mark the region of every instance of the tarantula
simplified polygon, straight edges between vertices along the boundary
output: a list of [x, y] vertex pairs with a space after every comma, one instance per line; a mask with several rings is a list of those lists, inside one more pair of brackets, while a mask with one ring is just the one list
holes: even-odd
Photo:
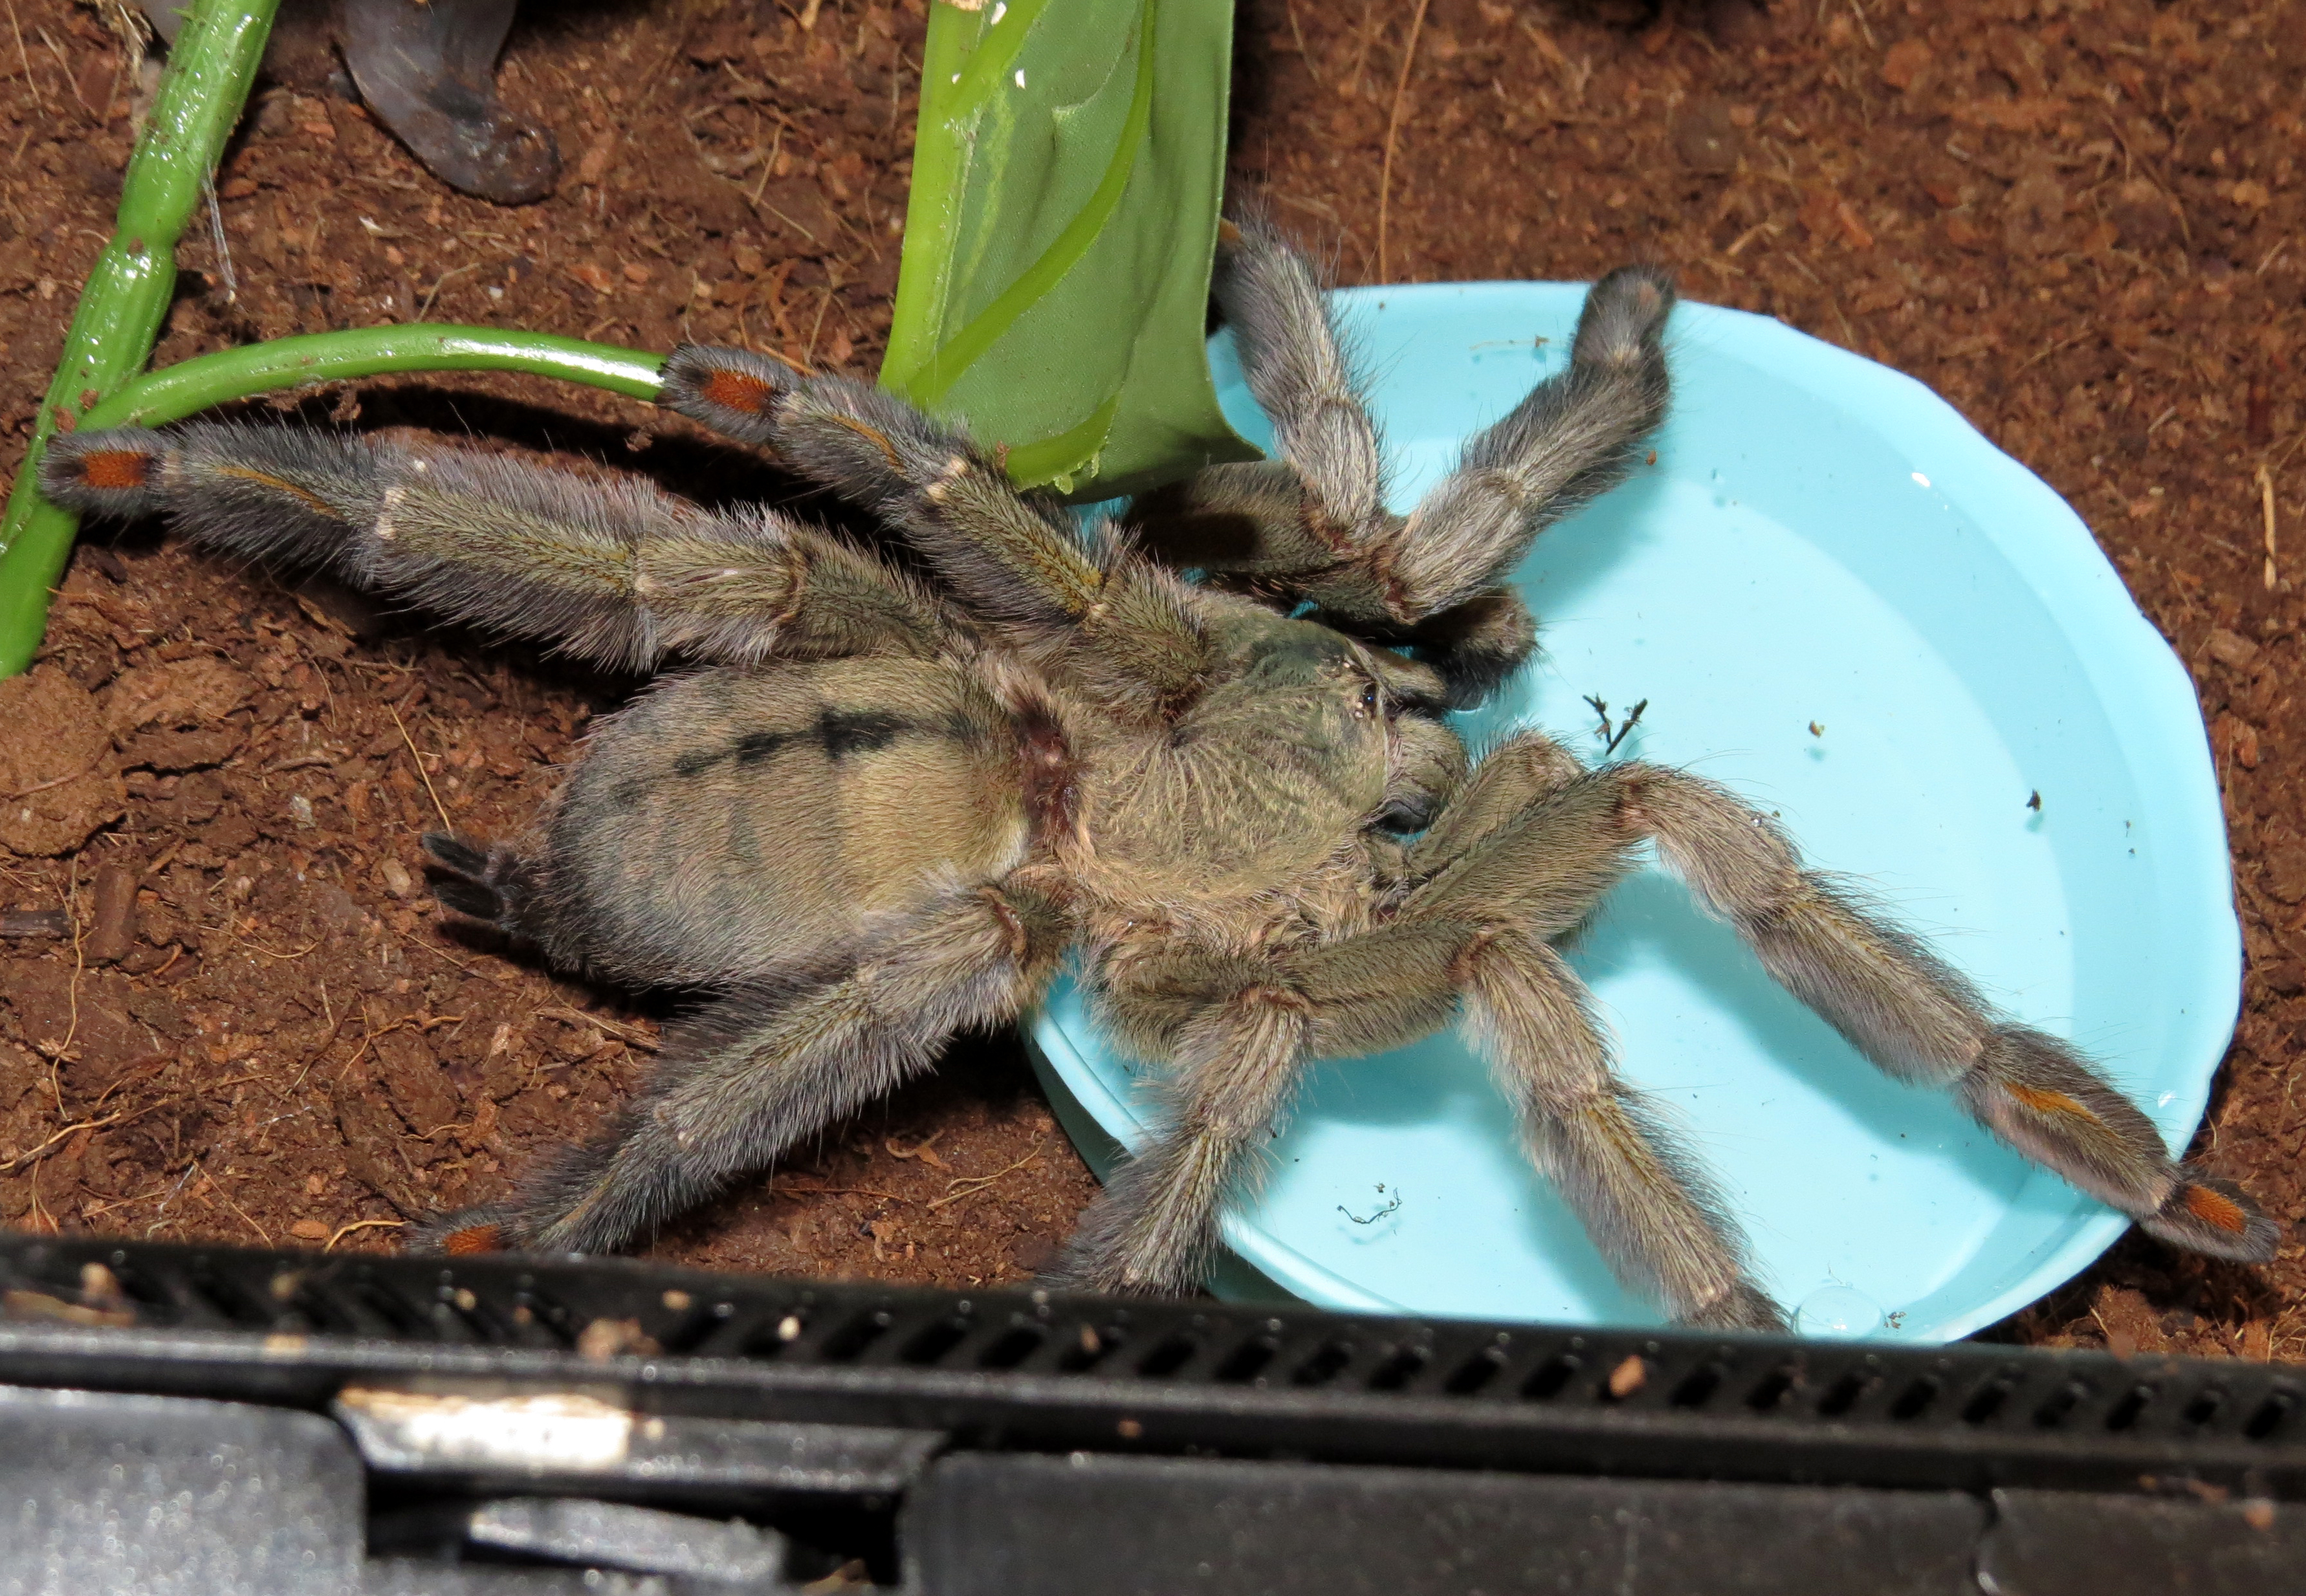
[[1535, 627], [1504, 578], [1546, 525], [1621, 480], [1665, 409], [1670, 279], [1646, 268], [1616, 270], [1590, 291], [1567, 366], [1465, 447], [1456, 468], [1405, 518], [1387, 511], [1379, 442], [1311, 271], [1275, 235], [1249, 228], [1223, 254], [1217, 289], [1280, 458], [1210, 469], [1084, 533], [1055, 500], [1012, 489], [995, 457], [886, 393], [739, 351], [683, 346], [665, 368], [664, 403], [871, 510], [910, 551], [907, 565], [770, 508], [710, 514], [634, 480], [596, 481], [442, 447], [225, 424], [59, 439], [44, 470], [56, 499], [113, 515], [162, 509], [197, 540], [233, 554], [314, 562], [446, 614], [639, 670], [677, 652], [700, 662], [601, 724], [531, 849], [429, 835], [440, 901], [597, 979], [711, 990], [714, 1001], [671, 1033], [652, 1081], [606, 1136], [548, 1160], [500, 1204], [440, 1219], [429, 1238], [444, 1249], [616, 1250], [927, 1066], [956, 1028], [1014, 1021], [1075, 948], [1105, 1027], [1161, 1069], [1167, 1128], [1105, 1187], [1055, 1270], [1057, 1283], [1112, 1291], [1184, 1293], [1200, 1282], [1221, 1204], [1255, 1181], [1262, 1142], [1309, 1059], [1396, 1048], [1456, 1020], [1492, 1061], [1529, 1143], [1618, 1273], [1684, 1325], [1775, 1328], [1784, 1316], [1749, 1275], [1737, 1223], [1614, 1069], [1587, 995], [1558, 949], [1648, 843], [1786, 986], [1893, 1077], [1943, 1087], [1998, 1138], [2175, 1244], [2232, 1259], [2270, 1258], [2276, 1229], [2234, 1185], [2171, 1160], [2152, 1124], [2067, 1043], [1996, 1014], [1959, 973], [1804, 865], [1772, 821], [1719, 784], [1640, 762], [1590, 768], [1534, 730], [1471, 757], [1440, 712], [1478, 701], [1532, 651]]

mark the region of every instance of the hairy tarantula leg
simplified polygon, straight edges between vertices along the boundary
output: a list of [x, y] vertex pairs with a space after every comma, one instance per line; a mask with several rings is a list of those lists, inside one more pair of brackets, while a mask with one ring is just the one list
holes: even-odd
[[1663, 328], [1677, 297], [1670, 276], [1653, 268], [1622, 267], [1593, 286], [1583, 308], [1567, 369], [1539, 385], [1507, 415], [1468, 441], [1453, 473], [1428, 494], [1405, 522], [1386, 511], [1379, 440], [1311, 268], [1269, 229], [1251, 224], [1226, 259], [1217, 294], [1233, 323], [1251, 390], [1274, 422], [1277, 448], [1304, 483], [1304, 502], [1294, 527], [1270, 472], [1220, 466], [1173, 496], [1172, 513], [1202, 520], [1228, 519], [1253, 565], [1234, 568], [1211, 550], [1200, 560], [1206, 568], [1302, 571], [1304, 594], [1345, 620], [1410, 626], [1497, 587], [1542, 528], [1624, 479], [1642, 440], [1662, 420], [1670, 387], [1662, 347]]
[[1068, 643], [1116, 663], [1113, 679], [1165, 711], [1190, 698], [1209, 666], [1209, 646], [1179, 585], [1110, 536], [1086, 542], [1055, 499], [1014, 489], [1003, 468], [958, 433], [879, 388], [837, 376], [807, 376], [747, 351], [686, 345], [676, 350], [664, 369], [664, 403], [681, 414], [747, 443], [773, 451], [795, 470], [887, 516], [973, 611], [1052, 643]]
[[1309, 265], [1267, 223], [1250, 218], [1220, 254], [1212, 292], [1233, 328], [1247, 384], [1274, 426], [1277, 460], [1213, 466], [1180, 483], [1139, 497], [1125, 517], [1131, 532], [1153, 556], [1174, 566], [1199, 569], [1286, 608], [1310, 599], [1332, 624], [1402, 627], [1422, 618], [1393, 602], [1380, 554], [1404, 525], [1383, 506], [1385, 484], [1379, 440], [1318, 281]]
[[1378, 626], [1317, 610], [1310, 618], [1393, 647], [1409, 646], [1441, 676], [1445, 685], [1447, 708], [1465, 709], [1482, 703], [1530, 658], [1536, 646], [1537, 623], [1516, 590], [1502, 585], [1481, 591], [1405, 628]]
[[1258, 1170], [1254, 1154], [1295, 1085], [1303, 1057], [1362, 1055], [1405, 1043], [1447, 1025], [1464, 994], [1468, 1029], [1522, 1113], [1535, 1162], [1558, 1183], [1614, 1267], [1684, 1323], [1752, 1328], [1781, 1325], [1777, 1309], [1745, 1273], [1738, 1232], [1694, 1170], [1610, 1069], [1606, 1046], [1586, 1013], [1582, 990], [1542, 939], [1493, 921], [1485, 929], [1463, 917], [1405, 916], [1388, 926], [1266, 960], [1170, 950], [1116, 969], [1100, 1003], [1104, 1018], [1135, 1051], [1175, 1058], [1170, 1127], [1152, 1148], [1117, 1173], [1081, 1227], [1055, 1283], [1105, 1289], [1183, 1292], [1196, 1284], [1215, 1245], [1217, 1208], [1246, 1192]]
[[1025, 622], [1075, 620], [1100, 598], [1104, 576], [1057, 506], [1020, 495], [966, 438], [875, 387], [837, 376], [808, 376], [748, 351], [683, 345], [669, 359], [663, 372], [665, 405], [730, 437], [770, 451], [802, 474], [899, 521], [938, 568], [976, 605], [1001, 619]]
[[1080, 1221], [1062, 1260], [1046, 1277], [1054, 1285], [1088, 1290], [1183, 1295], [1198, 1289], [1217, 1246], [1217, 1210], [1228, 1197], [1240, 1196], [1260, 1173], [1259, 1147], [1297, 1080], [1308, 1027], [1305, 999], [1283, 986], [1257, 984], [1206, 1006], [1182, 1027], [1175, 1039], [1171, 1122], [1149, 1147], [1115, 1171]]
[[2235, 1189], [2172, 1161], [2154, 1125], [2067, 1043], [1994, 1014], [1971, 986], [1909, 935], [1863, 912], [1822, 876], [1803, 868], [1792, 846], [1769, 820], [1718, 786], [1682, 773], [1629, 764], [1608, 772], [1625, 796], [1626, 821], [1652, 832], [1664, 858], [1708, 906], [1736, 926], [1776, 979], [1831, 1022], [1875, 1064], [1900, 1079], [1952, 1088], [1961, 1105], [2013, 1148], [2136, 1220], [2147, 1231], [2182, 1247], [2242, 1261], [2271, 1259], [2279, 1235], [2274, 1224]]
[[1407, 917], [1518, 916], [1548, 936], [1569, 929], [1627, 866], [1633, 847], [1646, 837], [1706, 907], [1731, 923], [1776, 980], [1830, 1022], [1875, 1065], [1899, 1080], [1952, 1089], [1964, 1108], [2012, 1148], [2136, 1220], [2147, 1231], [2184, 1248], [2250, 1262], [2273, 1256], [2276, 1226], [2232, 1185], [2172, 1160], [2153, 1124], [2068, 1044], [1994, 1014], [1971, 985], [1913, 937], [1860, 909], [1826, 877], [1804, 868], [1793, 846], [1770, 820], [1719, 786], [1683, 772], [1633, 763], [1597, 771], [1542, 798], [1454, 858], [1413, 856], [1413, 866], [1430, 877], [1404, 907]]
[[[1268, 223], [1248, 218], [1238, 226], [1238, 239], [1220, 252], [1212, 293], [1233, 329], [1244, 377], [1254, 398], [1273, 423], [1276, 448], [1302, 483], [1304, 499], [1297, 516], [1308, 551], [1326, 550], [1325, 565], [1358, 552], [1391, 521], [1383, 506], [1386, 485], [1379, 439], [1320, 286], [1310, 265]], [[1223, 466], [1204, 475], [1211, 503], [1228, 499], [1236, 509], [1255, 514], [1272, 499], [1263, 477]]]
[[1284, 460], [1221, 464], [1133, 497], [1123, 519], [1149, 556], [1179, 569], [1195, 569], [1238, 579], [1228, 584], [1278, 597], [1296, 595], [1304, 577], [1323, 572], [1338, 564], [1338, 550], [1315, 534], [1305, 514], [1305, 490], [1295, 470]]
[[1376, 619], [1385, 609], [1362, 568], [1339, 565], [1326, 552], [1299, 559], [1290, 550], [1311, 538], [1300, 522], [1285, 524], [1211, 509], [1200, 496], [1209, 478], [1222, 472], [1279, 470], [1295, 481], [1285, 466], [1268, 465], [1214, 467], [1186, 482], [1137, 497], [1123, 521], [1145, 555], [1177, 570], [1200, 571], [1208, 585], [1239, 592], [1288, 612], [1309, 598], [1316, 606], [1305, 618], [1391, 649], [1410, 649], [1440, 677], [1445, 707], [1469, 708], [1481, 704], [1527, 660], [1536, 646], [1537, 623], [1518, 593], [1508, 585], [1494, 586], [1410, 624]]
[[431, 1227], [430, 1241], [449, 1250], [507, 1247], [535, 1250], [598, 1252], [621, 1248], [744, 1174], [766, 1166], [799, 1141], [926, 1067], [945, 1038], [964, 1027], [1008, 1021], [1035, 1000], [1052, 974], [1070, 932], [1056, 906], [1024, 892], [986, 885], [950, 888], [860, 958], [849, 974], [790, 989], [737, 989], [674, 1035], [642, 1096], [599, 1142], [564, 1154], [523, 1181], [509, 1199], [472, 1216], [453, 1216]]
[[1609, 273], [1591, 288], [1580, 317], [1567, 368], [1537, 386], [1513, 412], [1465, 443], [1456, 469], [1425, 495], [1401, 529], [1388, 562], [1396, 605], [1412, 619], [1461, 602], [1505, 578], [1542, 530], [1622, 481], [1632, 468], [1642, 441], [1662, 421], [1670, 390], [1661, 337], [1677, 295], [1670, 275], [1657, 269], [1627, 266]]
[[[1782, 1328], [1781, 1310], [1747, 1273], [1742, 1233], [1697, 1162], [1618, 1077], [1583, 986], [1546, 941], [1552, 926], [1411, 913], [1364, 934], [1282, 957], [1280, 971], [1311, 1003], [1311, 1054], [1351, 1057], [1403, 1045], [1443, 1027], [1462, 998], [1461, 1024], [1473, 1046], [1490, 1060], [1501, 1088], [1518, 1111], [1532, 1160], [1562, 1193], [1616, 1273], [1656, 1301], [1678, 1324], [1727, 1328]], [[1508, 776], [1491, 779], [1492, 794], [1550, 782], [1562, 774], [1540, 739], [1532, 739]], [[1487, 794], [1469, 792], [1478, 814]]]
[[1310, 619], [1393, 648], [1411, 647], [1443, 678], [1448, 707], [1468, 707], [1483, 700], [1526, 659], [1535, 645], [1536, 624], [1520, 596], [1508, 586], [1493, 587], [1411, 623], [1391, 620], [1369, 567], [1317, 533], [1306, 512], [1304, 489], [1287, 463], [1271, 461], [1219, 465], [1135, 498], [1123, 520], [1146, 555], [1176, 569], [1200, 571], [1215, 585], [1240, 591], [1286, 610], [1310, 597], [1317, 606]]
[[162, 431], [121, 429], [60, 438], [43, 463], [43, 487], [61, 504], [115, 516], [160, 511], [196, 541], [236, 555], [321, 564], [354, 581], [503, 632], [559, 639], [573, 652], [606, 665], [640, 669], [675, 647], [746, 663], [775, 653], [820, 657], [873, 653], [932, 653], [948, 632], [935, 602], [903, 576], [862, 551], [765, 510], [736, 516], [710, 514], [629, 476], [595, 481], [493, 455], [300, 429], [197, 423]]
[[1510, 933], [1477, 935], [1459, 960], [1466, 998], [1465, 1029], [1493, 1063], [1504, 1089], [1517, 1106], [1533, 1160], [1561, 1192], [1618, 1277], [1644, 1289], [1678, 1324], [1726, 1328], [1782, 1329], [1783, 1314], [1746, 1272], [1741, 1231], [1702, 1171], [1612, 1069], [1604, 1036], [1593, 1017], [1587, 992], [1554, 950], [1543, 939]]
[[1329, 533], [1308, 503], [1308, 491], [1296, 469], [1284, 459], [1217, 465], [1181, 481], [1135, 495], [1122, 519], [1127, 533], [1146, 556], [1178, 571], [1199, 571], [1214, 585], [1245, 593], [1287, 612], [1310, 595], [1320, 594], [1343, 610], [1369, 615], [1383, 610], [1349, 540]]
[[1588, 772], [1569, 751], [1540, 732], [1526, 730], [1513, 735], [1481, 755], [1464, 783], [1411, 850], [1411, 866], [1428, 877], [1487, 837], [1516, 821], [1533, 803], [1586, 778]]
[[1627, 267], [1607, 276], [1586, 296], [1567, 368], [1537, 387], [1507, 415], [1467, 442], [1453, 472], [1405, 519], [1386, 510], [1380, 441], [1312, 269], [1267, 226], [1251, 222], [1222, 260], [1216, 293], [1232, 322], [1250, 388], [1271, 419], [1286, 474], [1274, 464], [1217, 466], [1132, 505], [1130, 525], [1159, 557], [1274, 600], [1311, 600], [1324, 622], [1380, 642], [1414, 644], [1448, 680], [1453, 705], [1478, 703], [1530, 654], [1535, 627], [1503, 581], [1541, 530], [1623, 479], [1642, 440], [1662, 418], [1670, 388], [1661, 339], [1676, 295], [1670, 277], [1656, 269]]

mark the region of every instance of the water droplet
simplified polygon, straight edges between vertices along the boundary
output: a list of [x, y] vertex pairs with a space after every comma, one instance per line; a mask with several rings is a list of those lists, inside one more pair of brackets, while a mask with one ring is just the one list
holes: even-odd
[[1859, 1338], [1875, 1334], [1882, 1328], [1886, 1319], [1880, 1306], [1864, 1293], [1846, 1285], [1831, 1285], [1810, 1295], [1795, 1311], [1795, 1328], [1804, 1335], [1832, 1338]]

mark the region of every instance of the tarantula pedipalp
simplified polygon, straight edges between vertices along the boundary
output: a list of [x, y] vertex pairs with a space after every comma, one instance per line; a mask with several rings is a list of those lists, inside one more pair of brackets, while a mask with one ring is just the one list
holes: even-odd
[[1664, 410], [1670, 283], [1645, 269], [1612, 273], [1588, 295], [1567, 367], [1467, 445], [1456, 469], [1405, 518], [1385, 510], [1379, 446], [1310, 271], [1275, 238], [1252, 229], [1229, 251], [1218, 284], [1255, 397], [1274, 419], [1278, 460], [1210, 470], [1084, 536], [1056, 505], [1017, 491], [968, 441], [880, 391], [736, 352], [683, 348], [667, 367], [666, 402], [869, 508], [908, 545], [922, 576], [774, 511], [711, 515], [636, 482], [599, 482], [445, 448], [236, 426], [81, 434], [52, 449], [49, 491], [84, 509], [167, 512], [198, 539], [240, 554], [312, 559], [441, 610], [639, 670], [677, 650], [703, 661], [602, 724], [530, 849], [431, 837], [443, 903], [536, 943], [552, 962], [611, 980], [709, 988], [716, 999], [672, 1036], [650, 1086], [607, 1137], [548, 1162], [501, 1204], [440, 1220], [437, 1243], [594, 1251], [619, 1247], [927, 1065], [953, 1029], [1015, 1019], [1076, 945], [1102, 1022], [1162, 1068], [1169, 1123], [1092, 1205], [1059, 1268], [1063, 1282], [1114, 1290], [1184, 1291], [1200, 1279], [1221, 1203], [1257, 1176], [1260, 1147], [1308, 1059], [1394, 1048], [1458, 1020], [1492, 1062], [1530, 1146], [1617, 1271], [1684, 1323], [1758, 1328], [1784, 1321], [1747, 1270], [1737, 1225], [1617, 1074], [1583, 988], [1556, 948], [1649, 843], [1781, 981], [1892, 1076], [1944, 1088], [1998, 1137], [2175, 1243], [2228, 1258], [2270, 1257], [2275, 1228], [2237, 1189], [2171, 1161], [2151, 1123], [2065, 1043], [1995, 1015], [1959, 974], [1806, 869], [1772, 822], [1716, 783], [1638, 762], [1591, 770], [1533, 731], [1470, 759], [1439, 710], [1478, 701], [1530, 652], [1534, 627], [1502, 578], [1547, 523], [1618, 481]]

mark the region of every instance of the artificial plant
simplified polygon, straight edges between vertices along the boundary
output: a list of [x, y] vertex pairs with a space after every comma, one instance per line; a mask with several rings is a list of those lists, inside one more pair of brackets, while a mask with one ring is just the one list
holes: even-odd
[[[908, 230], [884, 385], [944, 416], [965, 420], [1022, 483], [1101, 498], [1251, 453], [1219, 415], [1203, 352], [1203, 319], [1220, 197], [1231, 21], [1230, 0], [935, 0], [931, 11]], [[116, 229], [87, 284], [0, 526], [0, 678], [25, 670], [37, 649], [77, 524], [38, 492], [38, 463], [58, 428], [161, 423], [235, 398], [396, 371], [518, 369], [654, 398], [661, 356], [544, 335], [417, 323], [289, 338], [201, 357], [139, 380], [175, 287], [174, 252], [244, 106], [278, 0], [193, 0], [124, 182]]]

